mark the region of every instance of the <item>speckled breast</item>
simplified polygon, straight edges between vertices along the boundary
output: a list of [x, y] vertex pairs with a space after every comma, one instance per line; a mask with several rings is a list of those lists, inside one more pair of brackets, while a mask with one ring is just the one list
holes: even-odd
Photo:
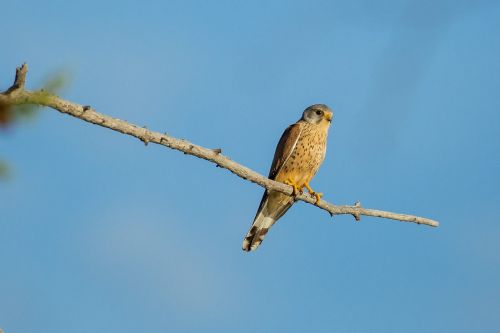
[[300, 186], [307, 182], [308, 183], [317, 172], [324, 159], [326, 152], [326, 144], [328, 131], [328, 127], [306, 123], [305, 123], [294, 150], [291, 155], [285, 163], [282, 171], [283, 181], [290, 178]]

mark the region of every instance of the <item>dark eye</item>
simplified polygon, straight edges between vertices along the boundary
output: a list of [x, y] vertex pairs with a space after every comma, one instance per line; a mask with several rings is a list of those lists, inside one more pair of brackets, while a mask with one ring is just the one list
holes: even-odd
[[324, 112], [320, 110], [316, 110], [315, 114], [316, 113], [318, 115], [322, 115], [323, 113]]

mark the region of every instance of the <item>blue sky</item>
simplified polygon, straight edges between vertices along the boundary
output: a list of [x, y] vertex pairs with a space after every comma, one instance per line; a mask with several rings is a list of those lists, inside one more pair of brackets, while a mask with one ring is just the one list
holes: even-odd
[[298, 119], [303, 109], [313, 103], [326, 103], [334, 109], [335, 117], [330, 134], [327, 158], [312, 184], [330, 202], [349, 205], [359, 200], [367, 207], [426, 216], [441, 221], [439, 229], [367, 217], [357, 224], [350, 216], [334, 216], [299, 202], [275, 225], [257, 253], [242, 253], [240, 244], [252, 221], [263, 190], [203, 161], [151, 145], [44, 108], [33, 121], [19, 123], [0, 134], [0, 157], [12, 167], [12, 178], [0, 183], [0, 327], [7, 332], [236, 332], [303, 332], [496, 332], [500, 330], [500, 188], [500, 98], [500, 3], [492, 1], [217, 1], [13, 1], [2, 4], [2, 51], [0, 55], [0, 87], [9, 87], [16, 66], [29, 62], [28, 87], [35, 89], [58, 70], [70, 73], [71, 83], [60, 93], [64, 98], [95, 107], [98, 111], [213, 148], [220, 148], [231, 158], [266, 175], [277, 142], [284, 128]]

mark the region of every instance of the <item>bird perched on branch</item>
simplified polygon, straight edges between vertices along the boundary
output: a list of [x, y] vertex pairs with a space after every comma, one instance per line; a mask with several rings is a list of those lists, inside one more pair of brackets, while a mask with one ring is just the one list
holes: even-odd
[[[268, 178], [277, 181], [293, 186], [293, 195], [301, 194], [304, 186], [310, 194], [316, 197], [318, 203], [323, 193], [314, 192], [309, 184], [323, 162], [326, 152], [327, 135], [333, 116], [332, 110], [324, 104], [315, 104], [305, 109], [300, 120], [288, 127], [284, 132], [277, 146]], [[244, 251], [253, 251], [260, 245], [271, 226], [288, 211], [295, 201], [293, 197], [277, 191], [266, 190], [263, 196], [251, 228], [244, 239], [242, 247]]]

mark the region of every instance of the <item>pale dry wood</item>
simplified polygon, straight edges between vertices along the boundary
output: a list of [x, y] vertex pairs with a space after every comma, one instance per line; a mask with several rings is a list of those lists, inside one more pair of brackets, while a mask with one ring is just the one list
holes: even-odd
[[[137, 138], [146, 144], [151, 143], [159, 144], [214, 163], [219, 167], [224, 168], [242, 178], [257, 184], [269, 190], [275, 190], [290, 195], [292, 194], [292, 187], [269, 179], [247, 167], [233, 161], [222, 153], [222, 149], [208, 149], [185, 140], [178, 139], [168, 135], [152, 131], [146, 128], [135, 125], [128, 122], [99, 113], [89, 106], [77, 104], [60, 98], [50, 93], [42, 91], [30, 91], [24, 89], [27, 67], [25, 64], [16, 70], [16, 77], [14, 85], [6, 91], [0, 94], [0, 104], [9, 105], [17, 105], [28, 104], [46, 106], [93, 124], [108, 128]], [[314, 197], [304, 193], [298, 195], [296, 199], [312, 204], [328, 212], [332, 215], [347, 214], [353, 215], [356, 220], [360, 220], [361, 215], [377, 217], [438, 227], [439, 223], [431, 219], [410, 215], [363, 208], [359, 202], [352, 206], [347, 205], [337, 206], [322, 200], [317, 205]]]

